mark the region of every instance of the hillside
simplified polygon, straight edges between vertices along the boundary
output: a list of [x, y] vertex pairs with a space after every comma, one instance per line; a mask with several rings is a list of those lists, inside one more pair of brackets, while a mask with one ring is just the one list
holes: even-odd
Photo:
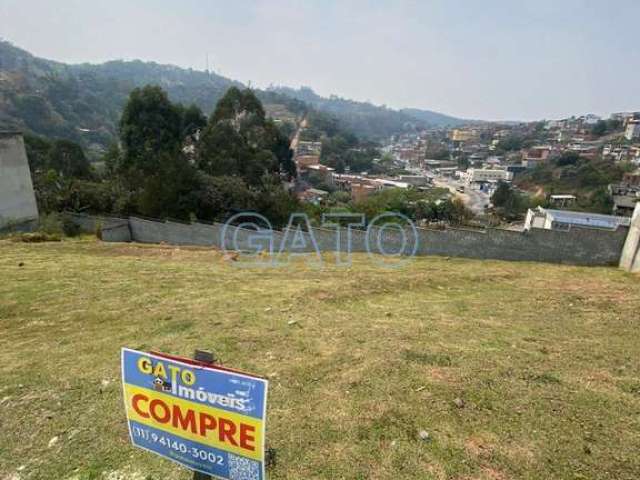
[[279, 86], [270, 88], [272, 90], [303, 101], [322, 111], [335, 115], [349, 129], [358, 135], [367, 138], [379, 138], [388, 136], [392, 134], [410, 130], [415, 127], [440, 127], [461, 125], [467, 121], [435, 112], [416, 109], [395, 110], [382, 106], [377, 106], [367, 102], [360, 102], [333, 96], [326, 98], [319, 95], [310, 88], [304, 87], [297, 89]]
[[[117, 124], [124, 104], [132, 88], [150, 84], [159, 85], [167, 91], [172, 101], [187, 104], [196, 103], [207, 115], [230, 86], [242, 86], [239, 82], [214, 74], [150, 62], [117, 60], [99, 64], [83, 64], [71, 65], [39, 58], [7, 42], [0, 41], [0, 129], [19, 129], [49, 137], [65, 138], [79, 143], [93, 153], [104, 151], [117, 137]], [[281, 114], [283, 118], [294, 118], [309, 107], [334, 115], [344, 128], [363, 138], [382, 138], [418, 126], [437, 126], [452, 123], [457, 119], [430, 112], [426, 115], [408, 114], [363, 102], [357, 102], [336, 97], [324, 98], [307, 89], [295, 89], [281, 87], [265, 91], [255, 91], [265, 104], [267, 111]]]
[[[616, 480], [637, 478], [640, 422], [640, 342], [635, 319], [640, 308], [640, 279], [615, 269], [422, 257], [401, 269], [379, 268], [365, 255], [355, 254], [351, 268], [327, 265], [320, 271], [301, 262], [276, 270], [236, 268], [212, 250], [75, 241], [32, 245], [0, 242], [0, 319], [0, 404], [4, 412], [0, 442], [0, 478], [23, 480], [76, 479], [191, 479], [188, 471], [130, 446], [123, 407], [119, 364], [121, 346], [190, 356], [196, 348], [213, 349], [224, 364], [270, 377], [267, 440], [277, 457], [269, 479], [482, 479], [487, 480], [572, 478]], [[430, 435], [426, 441], [418, 437], [422, 429]]]
[[404, 114], [405, 114], [434, 127], [455, 127], [470, 123], [470, 121], [458, 118], [432, 111], [413, 108], [406, 108], [399, 111]]
[[18, 128], [45, 136], [66, 138], [75, 141], [92, 150], [102, 150], [116, 139], [118, 121], [126, 99], [133, 88], [151, 83], [160, 85], [167, 91], [172, 99], [187, 104], [196, 103], [206, 112], [210, 112], [218, 100], [230, 86], [241, 84], [212, 73], [181, 69], [173, 66], [141, 62], [112, 61], [99, 65], [86, 64], [68, 65], [38, 58], [6, 42], [0, 42], [0, 128]]

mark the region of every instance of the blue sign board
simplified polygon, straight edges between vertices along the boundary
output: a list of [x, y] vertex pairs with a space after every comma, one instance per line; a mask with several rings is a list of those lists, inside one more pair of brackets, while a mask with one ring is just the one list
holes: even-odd
[[265, 379], [217, 366], [211, 366], [187, 359], [161, 354], [122, 349], [122, 376], [125, 406], [131, 440], [134, 445], [157, 454], [193, 470], [224, 480], [265, 480], [265, 437], [266, 403], [268, 383]]

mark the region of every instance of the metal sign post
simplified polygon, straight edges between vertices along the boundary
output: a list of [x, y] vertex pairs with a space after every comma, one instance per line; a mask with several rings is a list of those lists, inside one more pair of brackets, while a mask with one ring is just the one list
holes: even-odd
[[[212, 365], [216, 362], [216, 358], [214, 353], [210, 351], [202, 350], [196, 350], [194, 354], [194, 360], [205, 364]], [[193, 480], [212, 480], [213, 477], [205, 474], [198, 471], [193, 471]]]

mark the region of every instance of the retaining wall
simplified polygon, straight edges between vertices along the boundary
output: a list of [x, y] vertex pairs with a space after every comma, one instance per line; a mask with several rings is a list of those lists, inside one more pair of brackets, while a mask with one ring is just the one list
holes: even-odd
[[[518, 261], [532, 261], [586, 265], [619, 265], [628, 230], [625, 226], [614, 231], [575, 227], [565, 231], [534, 229], [522, 232], [497, 229], [477, 230], [448, 228], [443, 230], [429, 229], [416, 229], [417, 239], [411, 229], [405, 230], [405, 235], [395, 227], [381, 229], [373, 228], [368, 232], [351, 229], [351, 252], [380, 252], [380, 245], [387, 254], [400, 252], [404, 255], [430, 255]], [[188, 245], [211, 246], [234, 250], [255, 251], [260, 248], [274, 252], [305, 253], [315, 251], [315, 244], [320, 251], [348, 251], [348, 237], [347, 229], [341, 229], [339, 247], [335, 229], [314, 228], [309, 232], [293, 230], [262, 232], [217, 224], [162, 222], [133, 217], [128, 220], [85, 216], [74, 214], [72, 218], [86, 231], [94, 231], [100, 221], [104, 241], [133, 241], [145, 243], [164, 243], [174, 245]]]

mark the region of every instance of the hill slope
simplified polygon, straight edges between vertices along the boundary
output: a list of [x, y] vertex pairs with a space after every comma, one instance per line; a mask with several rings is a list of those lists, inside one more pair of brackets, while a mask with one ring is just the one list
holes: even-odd
[[212, 110], [218, 100], [230, 86], [241, 84], [215, 74], [178, 68], [173, 66], [139, 61], [113, 61], [98, 65], [89, 64], [69, 65], [38, 58], [6, 42], [0, 42], [0, 128], [18, 128], [46, 136], [67, 138], [79, 142], [86, 147], [103, 148], [116, 139], [118, 120], [126, 99], [133, 88], [147, 84], [157, 84], [166, 90], [172, 99], [186, 104], [195, 103], [208, 113]]
[[470, 122], [466, 120], [454, 117], [433, 111], [411, 108], [400, 109], [400, 112], [430, 125], [437, 127], [456, 127]]
[[[267, 429], [268, 444], [278, 452], [269, 479], [335, 479], [422, 480], [426, 478], [506, 479], [593, 478], [604, 480], [639, 478], [640, 344], [635, 320], [640, 306], [640, 280], [616, 269], [421, 257], [399, 270], [375, 266], [375, 259], [354, 253], [352, 267], [336, 267], [329, 255], [322, 270], [299, 260], [281, 269], [236, 268], [212, 250], [75, 241], [33, 245], [0, 242], [0, 318], [0, 369], [3, 421], [0, 439], [0, 478], [25, 480], [122, 478], [187, 479], [190, 475], [170, 462], [129, 446], [119, 376], [119, 350], [124, 346], [190, 356], [196, 347], [214, 350], [224, 364], [270, 377]], [[421, 429], [430, 432], [429, 442], [417, 437]]]
[[[186, 104], [196, 103], [206, 114], [211, 112], [218, 100], [230, 86], [243, 86], [239, 82], [211, 73], [141, 61], [112, 61], [101, 64], [85, 64], [71, 65], [39, 58], [7, 42], [0, 42], [0, 129], [15, 128], [50, 137], [66, 138], [80, 143], [86, 148], [98, 152], [103, 150], [117, 138], [117, 123], [125, 101], [133, 88], [147, 84], [157, 84], [167, 91], [172, 100]], [[264, 103], [274, 102], [296, 114], [309, 107], [334, 115], [345, 128], [362, 137], [381, 138], [417, 127], [450, 125], [462, 121], [434, 112], [412, 110], [398, 111], [364, 102], [358, 102], [336, 97], [324, 98], [307, 88], [296, 89], [279, 87], [266, 91], [256, 91]]]
[[415, 127], [432, 127], [453, 126], [463, 124], [465, 120], [426, 110], [413, 109], [395, 110], [382, 106], [377, 106], [367, 102], [360, 102], [333, 96], [326, 98], [319, 95], [310, 88], [306, 87], [295, 89], [288, 87], [279, 86], [270, 89], [305, 102], [318, 109], [332, 114], [342, 121], [345, 126], [360, 136], [372, 138], [385, 137], [395, 133], [409, 130]]

